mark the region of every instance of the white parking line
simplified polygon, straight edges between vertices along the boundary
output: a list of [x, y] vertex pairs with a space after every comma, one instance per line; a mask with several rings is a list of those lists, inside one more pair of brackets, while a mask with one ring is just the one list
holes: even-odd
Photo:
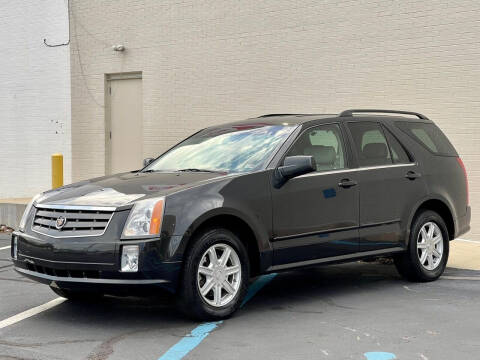
[[480, 241], [471, 240], [456, 238], [458, 239], [454, 239], [456, 240], [466, 242], [480, 244]]
[[443, 279], [456, 280], [463, 280], [476, 281], [480, 281], [480, 276], [470, 276], [472, 277], [466, 276], [444, 276], [440, 277]]
[[56, 306], [67, 300], [61, 297], [57, 298], [40, 306], [35, 307], [13, 316], [4, 320], [0, 321], [0, 329], [1, 329], [19, 322]]
[[1, 247], [0, 250], [4, 250], [9, 249], [12, 247], [10, 246], [4, 246], [6, 247]]

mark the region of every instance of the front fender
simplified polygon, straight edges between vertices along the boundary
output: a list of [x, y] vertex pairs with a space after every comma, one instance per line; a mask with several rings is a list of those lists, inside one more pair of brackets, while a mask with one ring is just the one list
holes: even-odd
[[260, 254], [271, 251], [270, 238], [272, 234], [272, 216], [270, 186], [268, 171], [263, 171], [231, 178], [178, 192], [167, 197], [165, 210], [163, 231], [167, 232], [172, 238], [176, 238], [176, 245], [169, 247], [172, 255], [176, 259], [181, 259], [191, 237], [198, 228], [207, 221], [217, 216], [228, 215], [235, 217], [244, 222], [251, 229], [255, 236]]

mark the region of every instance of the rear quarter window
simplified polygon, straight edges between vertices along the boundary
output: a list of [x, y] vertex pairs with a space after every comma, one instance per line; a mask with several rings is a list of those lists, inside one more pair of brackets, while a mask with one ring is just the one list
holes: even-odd
[[433, 123], [411, 122], [395, 122], [396, 126], [431, 152], [437, 155], [452, 156], [457, 156], [457, 153], [455, 149], [443, 132]]

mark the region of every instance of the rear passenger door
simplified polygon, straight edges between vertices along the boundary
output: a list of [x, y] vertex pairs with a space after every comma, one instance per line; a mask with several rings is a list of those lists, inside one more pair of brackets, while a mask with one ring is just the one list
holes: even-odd
[[372, 121], [348, 122], [347, 124], [359, 165], [357, 179], [359, 183], [360, 195], [360, 228], [359, 233], [360, 251], [369, 251], [399, 247], [403, 247], [405, 243], [406, 228], [410, 214], [415, 204], [426, 192], [426, 187], [419, 166], [392, 133], [380, 123]]

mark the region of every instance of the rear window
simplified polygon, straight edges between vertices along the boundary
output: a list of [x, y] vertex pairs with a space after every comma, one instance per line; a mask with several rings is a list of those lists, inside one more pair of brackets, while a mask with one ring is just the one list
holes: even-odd
[[457, 153], [454, 147], [443, 133], [434, 123], [401, 122], [397, 122], [396, 126], [406, 133], [412, 138], [433, 153], [438, 155], [457, 156]]

